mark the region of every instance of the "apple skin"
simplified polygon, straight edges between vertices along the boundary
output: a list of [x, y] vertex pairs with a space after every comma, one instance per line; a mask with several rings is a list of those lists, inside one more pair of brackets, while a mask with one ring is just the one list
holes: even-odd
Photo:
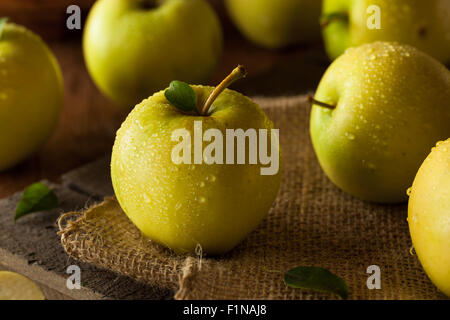
[[217, 16], [209, 4], [204, 0], [164, 0], [159, 7], [145, 8], [145, 2], [140, 0], [98, 0], [89, 13], [84, 32], [83, 43], [85, 60], [89, 71], [96, 84], [105, 95], [120, 106], [130, 109], [153, 93], [164, 88], [174, 79], [192, 83], [201, 83], [208, 80], [214, 71], [221, 55], [223, 44], [222, 30]]
[[321, 1], [312, 0], [226, 0], [225, 3], [231, 17], [238, 29], [249, 39], [258, 45], [272, 49], [278, 49], [300, 43], [320, 41], [320, 31], [319, 20], [321, 9]]
[[52, 133], [58, 121], [61, 107], [63, 102], [63, 84], [61, 72], [55, 57], [45, 43], [35, 34], [23, 27], [8, 22], [4, 27], [0, 42], [0, 171], [8, 169], [24, 160], [41, 147]]
[[408, 212], [408, 221], [413, 245], [420, 261], [427, 274], [435, 285], [450, 298], [450, 139], [438, 143], [423, 163], [418, 172], [413, 183], [410, 193]]
[[17, 273], [8, 271], [0, 271], [0, 300], [45, 300], [45, 296], [37, 285], [31, 280]]
[[[335, 21], [323, 29], [325, 44], [329, 57], [333, 60], [345, 52], [348, 47], [357, 46], [366, 43], [378, 41], [399, 42], [415, 46], [420, 50], [427, 53], [443, 63], [450, 63], [450, 14], [450, 1], [446, 0], [361, 0], [357, 1], [349, 0], [324, 0], [322, 16], [337, 12], [344, 12], [349, 14], [349, 22]], [[365, 12], [370, 5], [376, 5], [380, 7], [381, 15], [381, 29], [370, 30], [367, 26], [367, 19], [372, 15]]]
[[396, 203], [408, 200], [405, 191], [411, 184], [420, 165], [435, 142], [450, 136], [450, 72], [441, 64], [431, 57], [410, 46], [396, 43], [376, 42], [349, 49], [331, 65], [322, 78], [315, 95], [316, 100], [336, 106], [334, 110], [314, 104], [311, 114], [310, 131], [314, 148], [319, 161], [324, 171], [333, 183], [345, 191], [364, 200], [383, 203]]
[[[117, 133], [112, 155], [111, 168], [111, 176], [116, 196], [123, 210], [144, 235], [178, 253], [194, 252], [197, 244], [201, 245], [203, 253], [220, 254], [229, 251], [245, 238], [261, 221], [268, 212], [278, 192], [281, 180], [282, 163], [280, 158], [280, 169], [276, 175], [266, 176], [260, 174], [261, 165], [189, 164], [175, 165], [171, 158], [172, 149], [178, 142], [171, 141], [172, 132], [177, 129], [185, 128], [193, 134], [193, 124], [195, 120], [203, 122], [203, 132], [210, 128], [217, 128], [225, 135], [225, 129], [273, 129], [273, 124], [259, 106], [246, 97], [234, 91], [226, 89], [217, 99], [211, 107], [212, 113], [207, 117], [183, 114], [166, 100], [163, 92], [157, 93], [134, 108]], [[213, 87], [192, 86], [199, 96], [208, 97]], [[210, 142], [203, 142], [205, 147]]]

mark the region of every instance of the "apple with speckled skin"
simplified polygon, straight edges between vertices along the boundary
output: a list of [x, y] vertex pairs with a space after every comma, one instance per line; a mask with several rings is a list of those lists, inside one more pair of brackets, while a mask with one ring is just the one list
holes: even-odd
[[410, 196], [408, 207], [408, 222], [412, 240], [415, 251], [425, 271], [436, 286], [450, 298], [450, 139], [438, 142], [421, 166], [409, 191]]
[[315, 94], [311, 116], [310, 129], [313, 145], [319, 161], [325, 173], [341, 189], [364, 200], [383, 203], [403, 202], [407, 200], [406, 190], [411, 184], [420, 165], [435, 142], [450, 136], [450, 72], [446, 67], [430, 56], [408, 45], [385, 42], [375, 42], [350, 49], [343, 55], [333, 62], [323, 77]]

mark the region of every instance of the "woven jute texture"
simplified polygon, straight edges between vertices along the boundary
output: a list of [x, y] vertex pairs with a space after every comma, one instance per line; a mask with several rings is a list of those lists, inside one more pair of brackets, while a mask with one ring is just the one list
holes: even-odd
[[[411, 243], [408, 230], [406, 205], [384, 206], [363, 202], [342, 192], [329, 181], [320, 168], [311, 145], [308, 127], [310, 107], [304, 96], [287, 98], [255, 98], [256, 102], [260, 104], [279, 130], [285, 165], [282, 185], [278, 196], [266, 219], [244, 242], [227, 254], [219, 257], [178, 256], [142, 237], [140, 233], [128, 219], [114, 198], [106, 199], [103, 203], [82, 212], [71, 213], [74, 217], [62, 224], [60, 234], [63, 247], [72, 257], [137, 279], [155, 285], [174, 289], [176, 299], [335, 299], [333, 295], [289, 288], [283, 283], [283, 275], [272, 270], [284, 271], [297, 266], [318, 266], [326, 268], [343, 278], [349, 285], [349, 299], [441, 299], [445, 298], [433, 285], [424, 273], [416, 256], [410, 253]], [[381, 268], [381, 289], [369, 290], [367, 286], [368, 277], [367, 268], [375, 264]]]

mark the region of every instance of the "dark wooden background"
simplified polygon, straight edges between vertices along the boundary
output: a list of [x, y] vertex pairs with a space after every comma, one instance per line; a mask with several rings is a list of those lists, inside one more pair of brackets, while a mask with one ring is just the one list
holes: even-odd
[[[59, 124], [52, 137], [39, 152], [24, 162], [5, 172], [0, 172], [0, 198], [8, 196], [34, 182], [45, 178], [56, 182], [61, 174], [97, 158], [111, 151], [116, 131], [126, 116], [126, 112], [117, 108], [99, 93], [89, 76], [85, 67], [81, 47], [81, 31], [68, 31], [65, 26], [65, 10], [69, 4], [79, 4], [83, 9], [83, 17], [87, 14], [89, 6], [95, 1], [89, 0], [74, 1], [34, 0], [2, 0], [0, 4], [0, 16], [9, 16], [11, 21], [20, 22], [41, 35], [47, 42], [57, 57], [63, 72], [65, 88], [65, 100]], [[279, 51], [271, 51], [252, 45], [238, 33], [231, 23], [225, 11], [221, 0], [211, 0], [223, 23], [225, 38], [225, 48], [222, 59], [209, 84], [216, 84], [238, 64], [246, 65], [250, 74], [249, 78], [237, 84], [234, 88], [250, 96], [264, 95], [268, 96], [301, 94], [314, 90], [328, 64], [321, 43], [321, 39], [317, 39], [317, 43], [306, 46], [299, 46]]]

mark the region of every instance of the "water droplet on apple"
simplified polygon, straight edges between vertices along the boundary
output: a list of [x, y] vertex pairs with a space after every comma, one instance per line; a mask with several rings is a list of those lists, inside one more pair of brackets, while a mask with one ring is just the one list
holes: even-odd
[[200, 188], [205, 187], [205, 181], [204, 183], [203, 181], [199, 183], [199, 187], [202, 187]]
[[218, 178], [214, 175], [211, 175], [209, 178], [209, 179], [211, 182], [215, 182], [217, 179]]
[[204, 197], [199, 197], [198, 202], [202, 204], [205, 203], [206, 203], [206, 198]]
[[143, 197], [145, 203], [150, 203], [150, 199], [148, 195], [145, 193], [144, 192]]

